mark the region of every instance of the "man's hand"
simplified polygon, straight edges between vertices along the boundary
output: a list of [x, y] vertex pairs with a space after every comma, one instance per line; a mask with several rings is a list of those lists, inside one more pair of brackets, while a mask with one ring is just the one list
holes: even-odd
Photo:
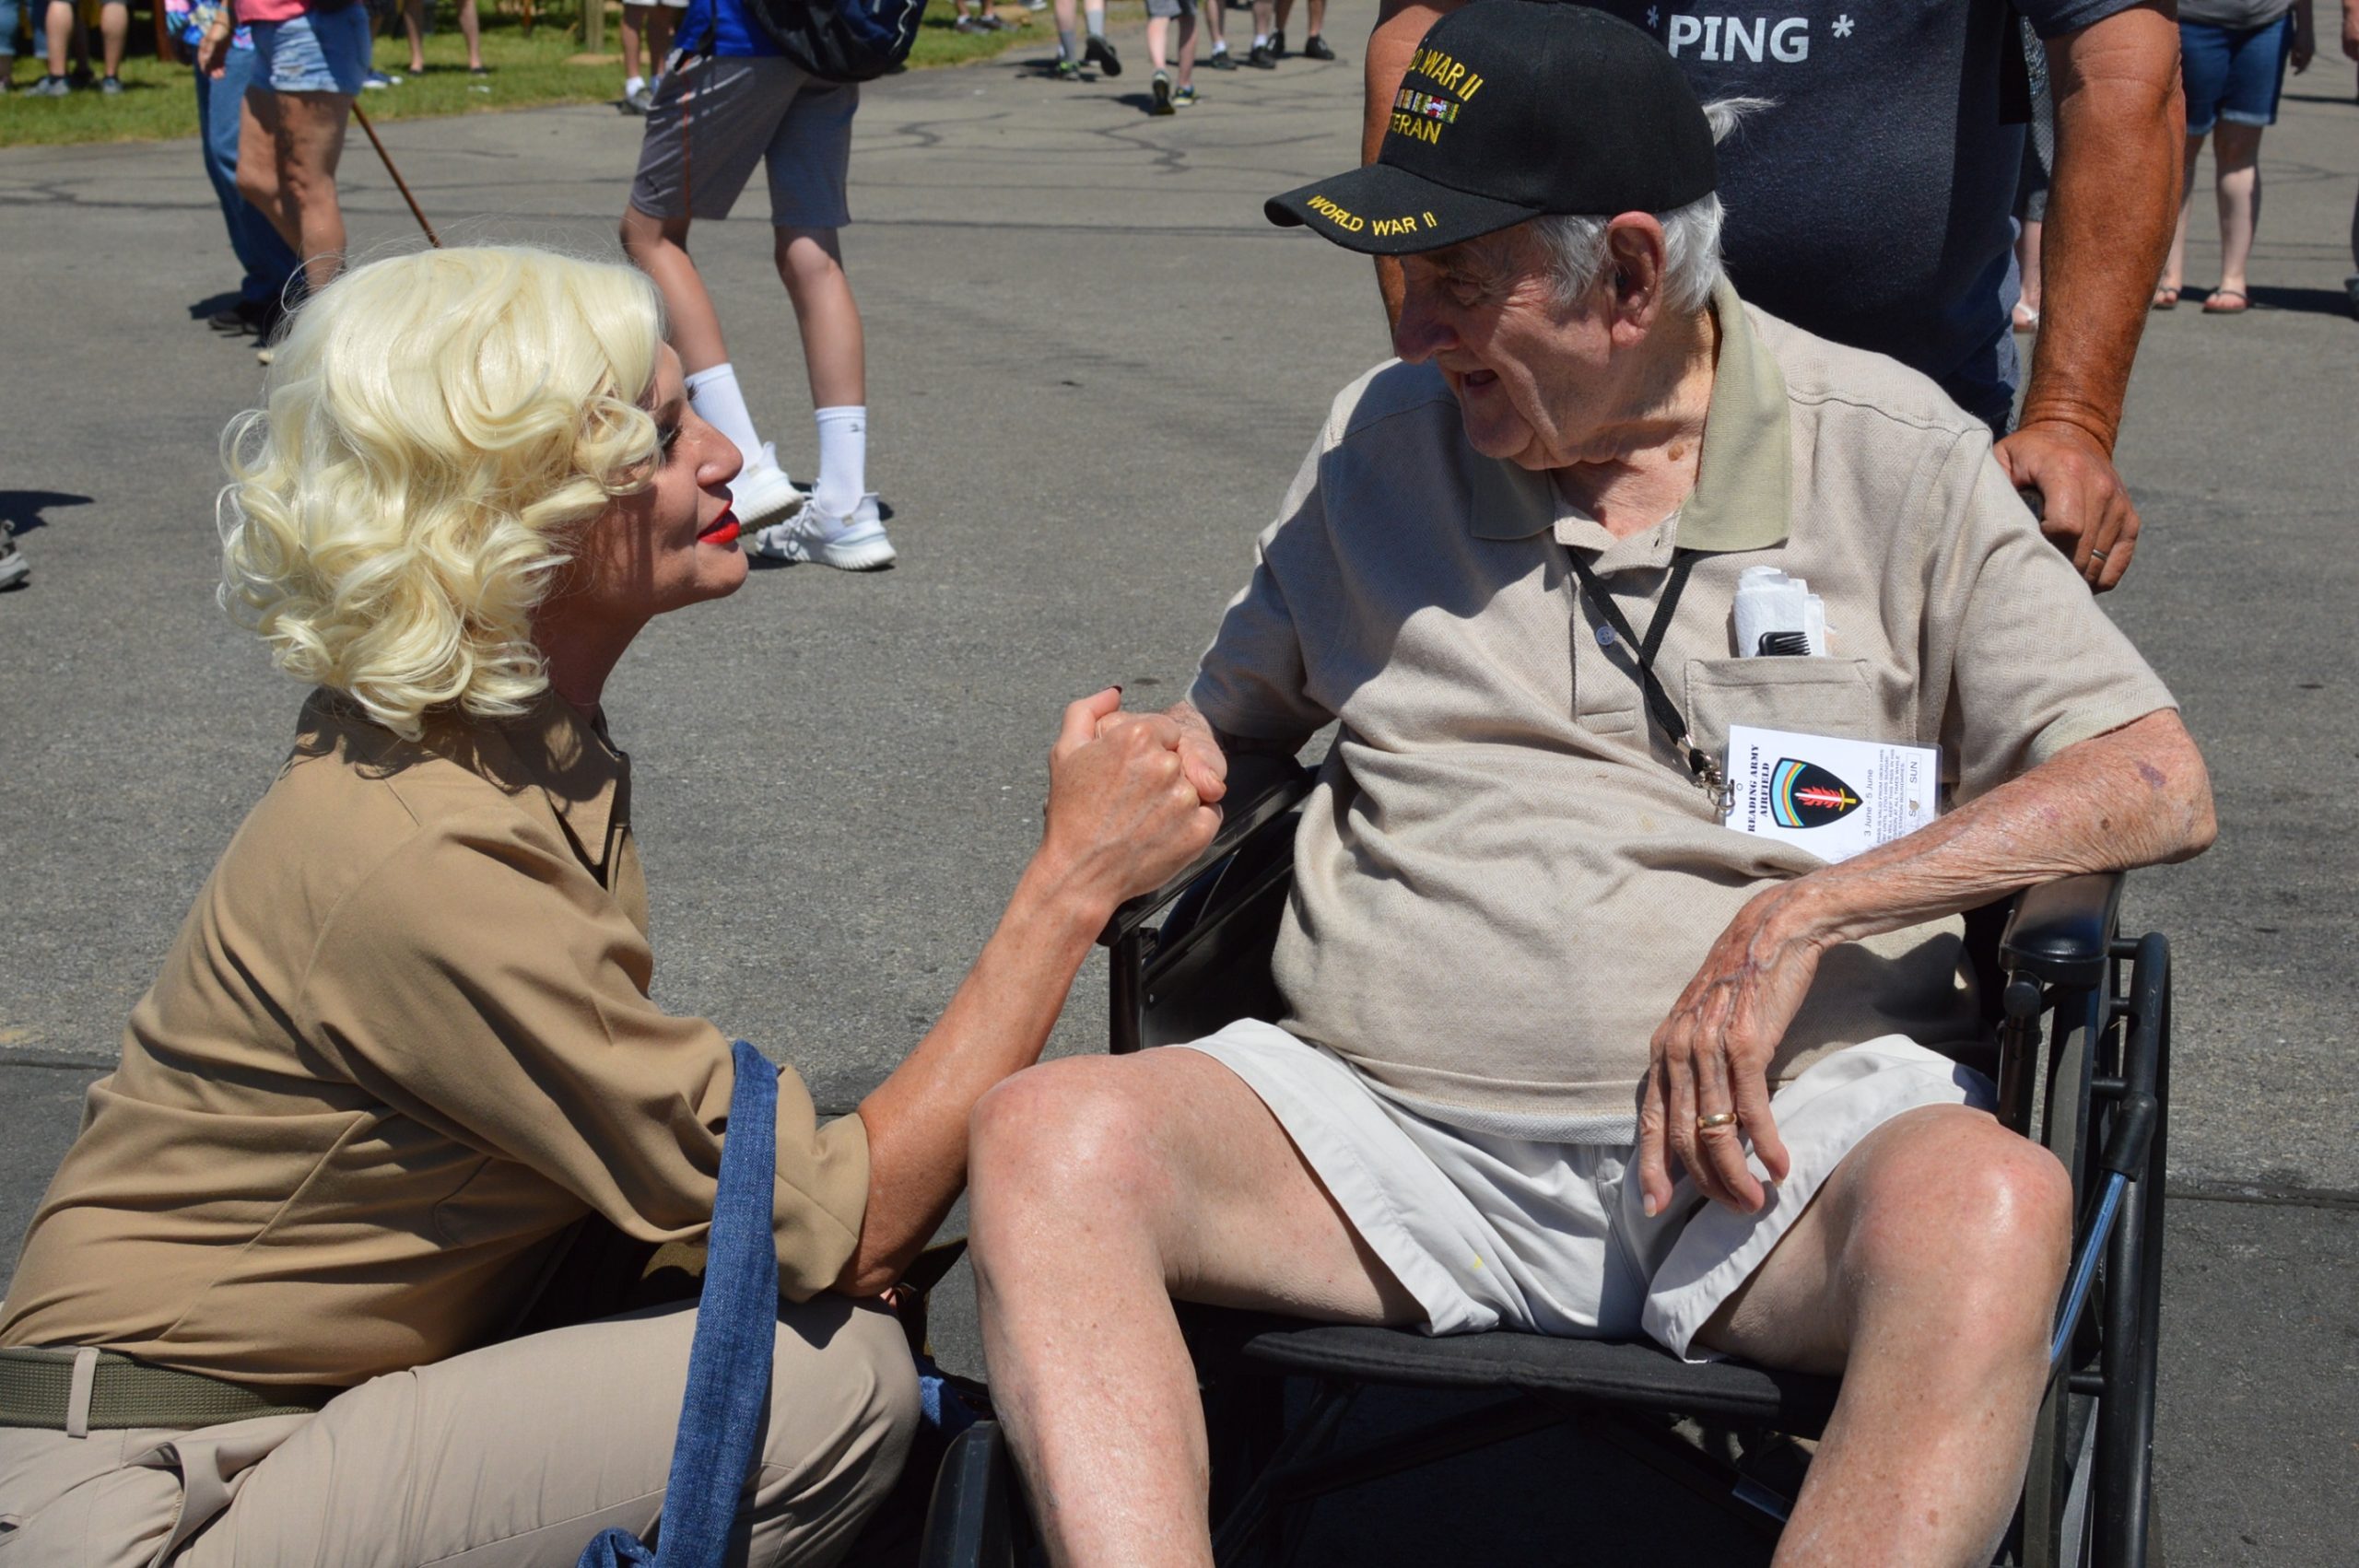
[[2129, 567], [2141, 524], [2140, 517], [2110, 458], [2093, 435], [2078, 425], [2059, 421], [2028, 423], [1997, 445], [1994, 453], [2018, 490], [2036, 489], [2043, 498], [2042, 530], [2099, 593], [2114, 588]]
[[1226, 794], [1226, 756], [1211, 725], [1191, 703], [1183, 699], [1157, 716], [1115, 710], [1098, 720], [1097, 734], [1104, 739], [1126, 726], [1141, 723], [1169, 724], [1178, 731], [1177, 749], [1184, 776], [1205, 805], [1216, 804]]
[[1130, 897], [1156, 888], [1204, 849], [1217, 830], [1221, 813], [1205, 802], [1185, 775], [1180, 757], [1182, 728], [1168, 717], [1141, 715], [1099, 734], [1101, 723], [1117, 713], [1121, 693], [1112, 687], [1067, 707], [1050, 757], [1050, 785], [1040, 860], [1109, 910]]
[[[1638, 1120], [1638, 1172], [1647, 1213], [1661, 1213], [1672, 1200], [1673, 1178], [1668, 1161], [1674, 1157], [1705, 1196], [1743, 1213], [1764, 1207], [1765, 1191], [1746, 1163], [1748, 1140], [1775, 1181], [1785, 1179], [1790, 1164], [1771, 1114], [1766, 1073], [1772, 1056], [1810, 989], [1823, 947], [1819, 938], [1802, 932], [1790, 916], [1790, 883], [1761, 892], [1745, 906], [1717, 942], [1651, 1041], [1652, 1061]], [[1698, 1120], [1731, 1113], [1736, 1120], [1699, 1130]]]

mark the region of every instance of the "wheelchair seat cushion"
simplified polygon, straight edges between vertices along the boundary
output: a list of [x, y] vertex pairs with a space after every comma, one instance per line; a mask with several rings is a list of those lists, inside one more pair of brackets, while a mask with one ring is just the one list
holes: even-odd
[[1886, 1120], [1923, 1105], [1991, 1105], [1991, 1087], [1978, 1073], [1896, 1036], [1828, 1056], [1777, 1094], [1772, 1104], [1793, 1168], [1762, 1213], [1744, 1216], [1706, 1201], [1683, 1179], [1662, 1215], [1644, 1215], [1629, 1144], [1548, 1141], [1446, 1124], [1387, 1098], [1339, 1055], [1250, 1019], [1183, 1046], [1222, 1061], [1263, 1100], [1356, 1231], [1420, 1305], [1426, 1333], [1454, 1336], [1500, 1328], [1567, 1338], [1652, 1339], [1683, 1358], [1710, 1359], [1691, 1341], [1711, 1316], [1755, 1270], [1848, 1152]]

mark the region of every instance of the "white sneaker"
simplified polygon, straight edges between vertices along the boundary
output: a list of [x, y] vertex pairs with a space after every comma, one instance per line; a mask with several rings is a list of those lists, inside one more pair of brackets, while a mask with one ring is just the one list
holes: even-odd
[[753, 552], [770, 558], [794, 562], [813, 562], [849, 571], [872, 571], [892, 567], [898, 556], [882, 525], [877, 495], [865, 494], [849, 520], [832, 520], [808, 506], [794, 519], [761, 529], [752, 539]]
[[801, 510], [809, 498], [808, 493], [796, 486], [775, 461], [774, 443], [765, 442], [757, 454], [750, 457], [731, 486], [734, 506], [742, 528], [749, 531]]

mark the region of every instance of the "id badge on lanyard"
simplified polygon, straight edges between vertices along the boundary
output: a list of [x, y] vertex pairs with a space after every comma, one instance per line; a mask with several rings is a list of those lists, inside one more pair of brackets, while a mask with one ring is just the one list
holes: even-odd
[[1601, 648], [1627, 643], [1647, 708], [1725, 827], [1796, 845], [1833, 863], [1916, 831], [1934, 820], [1940, 778], [1939, 749], [1731, 724], [1726, 753], [1714, 757], [1693, 744], [1685, 720], [1653, 672], [1653, 664], [1696, 559], [1695, 552], [1676, 552], [1660, 604], [1642, 640], [1577, 550], [1568, 552], [1572, 568], [1599, 623], [1596, 633]]

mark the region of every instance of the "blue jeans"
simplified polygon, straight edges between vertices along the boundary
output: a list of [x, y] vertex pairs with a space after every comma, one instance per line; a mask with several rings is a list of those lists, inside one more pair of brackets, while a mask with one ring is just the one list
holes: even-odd
[[2187, 134], [2194, 137], [2210, 133], [2218, 122], [2252, 126], [2268, 126], [2275, 123], [2285, 66], [2289, 56], [2294, 25], [2291, 14], [2256, 29], [2236, 29], [2203, 23], [2180, 21]]
[[282, 22], [255, 22], [249, 25], [260, 59], [260, 76], [273, 90], [284, 93], [332, 93], [355, 98], [361, 92], [372, 53], [369, 8], [356, 4], [333, 11], [309, 11]]
[[259, 52], [251, 48], [231, 48], [225, 53], [223, 76], [213, 80], [200, 71], [194, 74], [202, 152], [206, 171], [222, 211], [231, 246], [244, 271], [241, 296], [252, 304], [278, 297], [299, 265], [299, 259], [263, 213], [240, 194], [235, 181], [241, 138], [241, 102], [257, 73]]

